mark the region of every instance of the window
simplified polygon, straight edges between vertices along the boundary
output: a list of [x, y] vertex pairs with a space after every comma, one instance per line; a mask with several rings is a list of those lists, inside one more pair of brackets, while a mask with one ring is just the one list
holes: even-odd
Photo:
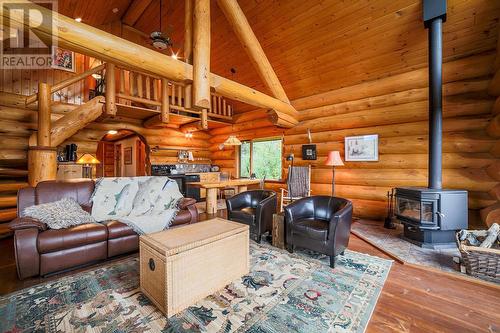
[[282, 171], [282, 139], [266, 139], [264, 140], [244, 141], [240, 147], [240, 177], [250, 177], [251, 173], [255, 173], [256, 177], [262, 179], [262, 178], [276, 180], [281, 179]]

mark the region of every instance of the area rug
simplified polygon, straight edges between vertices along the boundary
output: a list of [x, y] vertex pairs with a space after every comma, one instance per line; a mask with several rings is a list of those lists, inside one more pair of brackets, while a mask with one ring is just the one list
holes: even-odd
[[251, 270], [249, 274], [230, 284], [217, 293], [208, 297], [169, 319], [165, 318], [139, 290], [139, 270], [137, 258], [131, 258], [106, 266], [20, 291], [0, 298], [0, 332], [160, 332], [164, 333], [189, 332], [364, 332], [391, 266], [391, 261], [347, 250], [344, 256], [339, 256], [335, 270], [328, 267], [328, 257], [307, 252], [289, 253], [266, 244], [259, 245], [251, 241]]
[[452, 272], [459, 273], [453, 261], [453, 257], [461, 257], [458, 248], [446, 249], [430, 249], [422, 248], [402, 238], [403, 232], [403, 224], [395, 223], [396, 229], [387, 229], [383, 227], [383, 223], [379, 221], [367, 221], [363, 220], [352, 223], [351, 230], [355, 235], [359, 235], [361, 238], [365, 238], [378, 247], [405, 262], [439, 269], [448, 272]]

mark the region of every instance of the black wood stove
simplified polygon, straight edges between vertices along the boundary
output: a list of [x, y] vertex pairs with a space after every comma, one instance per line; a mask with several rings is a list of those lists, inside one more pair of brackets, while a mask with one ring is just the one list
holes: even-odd
[[404, 225], [404, 237], [410, 241], [427, 248], [455, 247], [454, 235], [456, 230], [467, 228], [468, 222], [467, 191], [442, 189], [442, 25], [446, 18], [446, 0], [423, 0], [423, 15], [425, 27], [429, 29], [429, 161], [428, 188], [414, 188], [410, 187], [396, 188], [396, 209], [395, 214]]

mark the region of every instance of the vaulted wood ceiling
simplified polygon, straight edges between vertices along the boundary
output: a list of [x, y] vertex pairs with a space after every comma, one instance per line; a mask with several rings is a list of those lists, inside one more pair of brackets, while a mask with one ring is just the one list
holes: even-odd
[[[399, 73], [427, 65], [427, 32], [423, 27], [421, 15], [421, 0], [334, 1], [314, 0], [309, 1], [293, 0], [240, 0], [238, 1], [291, 100]], [[500, 1], [484, 0], [448, 0], [448, 19], [444, 26], [444, 59], [449, 60], [472, 54], [494, 50], [496, 46], [500, 13]], [[221, 11], [213, 0], [212, 5], [212, 71], [216, 73], [268, 93]], [[115, 0], [111, 1], [93, 0], [82, 1], [60, 0], [60, 12], [73, 17], [81, 16], [86, 23], [97, 26], [122, 17], [128, 7], [135, 1], [148, 3], [146, 8], [133, 27], [147, 34], [159, 28], [159, 0]], [[184, 17], [184, 0], [163, 0], [163, 30], [170, 30], [174, 41], [174, 49], [182, 52]], [[240, 111], [252, 109], [252, 106], [237, 106]], [[115, 15], [112, 8], [119, 8]], [[230, 72], [233, 67], [237, 73]]]

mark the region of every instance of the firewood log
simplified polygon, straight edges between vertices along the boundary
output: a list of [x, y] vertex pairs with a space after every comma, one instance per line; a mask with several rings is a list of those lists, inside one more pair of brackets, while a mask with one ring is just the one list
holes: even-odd
[[480, 244], [480, 247], [485, 248], [490, 248], [495, 242], [497, 238], [500, 234], [500, 225], [494, 222], [488, 230], [488, 234], [484, 241]]

